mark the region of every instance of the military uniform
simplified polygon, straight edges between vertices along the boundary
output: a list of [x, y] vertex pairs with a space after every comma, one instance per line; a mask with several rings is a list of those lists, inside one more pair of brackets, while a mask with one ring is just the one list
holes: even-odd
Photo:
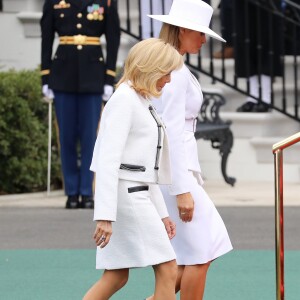
[[[41, 73], [43, 86], [48, 85], [54, 92], [54, 101], [59, 130], [62, 166], [64, 178], [65, 191], [68, 196], [92, 196], [92, 185], [93, 175], [89, 170], [100, 114], [103, 89], [104, 85], [114, 85], [117, 55], [120, 41], [120, 25], [117, 10], [116, 1], [110, 0], [45, 0], [41, 22], [42, 42]], [[106, 41], [106, 60], [103, 56], [100, 38], [104, 33]], [[56, 33], [60, 39], [58, 47], [53, 57], [53, 45]], [[80, 156], [77, 152], [77, 145], [80, 141]], [[78, 166], [78, 159], [81, 158], [80, 166]]]

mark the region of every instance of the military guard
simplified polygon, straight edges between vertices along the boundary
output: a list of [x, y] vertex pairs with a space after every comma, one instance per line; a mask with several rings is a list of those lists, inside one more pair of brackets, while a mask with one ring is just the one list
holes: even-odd
[[[93, 174], [89, 169], [95, 143], [101, 108], [101, 101], [107, 101], [112, 93], [116, 72], [115, 72], [117, 56], [120, 40], [120, 25], [116, 0], [45, 0], [41, 22], [42, 42], [41, 73], [42, 77], [43, 93], [46, 97], [54, 98], [54, 102], [59, 131], [60, 150], [65, 192], [67, 196], [66, 208], [94, 208], [92, 185], [93, 181]], [[106, 46], [106, 60], [103, 55], [100, 37], [105, 34]], [[58, 37], [58, 48], [53, 56], [53, 47], [56, 33]]]

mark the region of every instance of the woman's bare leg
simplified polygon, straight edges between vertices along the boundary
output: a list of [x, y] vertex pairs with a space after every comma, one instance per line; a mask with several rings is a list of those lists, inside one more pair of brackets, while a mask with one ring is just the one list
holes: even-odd
[[153, 267], [155, 274], [155, 289], [154, 296], [149, 299], [158, 300], [174, 300], [176, 299], [175, 292], [175, 286], [177, 274], [177, 268], [176, 261], [174, 260], [168, 262], [153, 266]]
[[180, 300], [202, 300], [203, 298], [205, 288], [206, 278], [207, 272], [210, 265], [210, 261], [209, 263], [199, 265], [185, 266], [183, 271], [181, 280], [180, 285]]
[[175, 292], [176, 294], [179, 290], [180, 292], [180, 289], [181, 281], [185, 266], [178, 266], [177, 276], [175, 288]]
[[[177, 273], [177, 275], [175, 287], [175, 293], [176, 293], [180, 290], [180, 286], [182, 275], [184, 270], [184, 266], [178, 266]], [[146, 299], [147, 300], [152, 300], [154, 299], [154, 295], [151, 296]]]
[[84, 297], [83, 300], [107, 300], [127, 283], [129, 275], [129, 269], [120, 269], [116, 270], [105, 270], [102, 276], [99, 281], [96, 282], [89, 290]]

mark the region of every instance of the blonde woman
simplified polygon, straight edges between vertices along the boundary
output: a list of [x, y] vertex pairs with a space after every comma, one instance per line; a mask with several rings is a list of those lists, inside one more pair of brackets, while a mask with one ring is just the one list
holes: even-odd
[[[180, 291], [180, 300], [203, 300], [207, 272], [211, 262], [232, 249], [230, 239], [223, 221], [211, 200], [203, 188], [196, 141], [194, 135], [197, 118], [203, 99], [201, 86], [185, 65], [180, 69], [172, 73], [172, 82], [164, 89], [161, 99], [153, 101], [161, 115], [166, 126], [169, 141], [172, 176], [172, 186], [162, 188], [163, 193], [170, 216], [176, 223], [176, 237], [171, 241], [177, 257], [178, 271], [178, 277], [176, 285], [176, 291]], [[159, 37], [174, 46], [182, 56], [187, 53], [196, 54], [206, 42], [206, 35], [224, 42], [220, 36], [210, 29], [209, 25], [213, 11], [212, 7], [200, 0], [174, 0], [169, 15], [150, 16], [164, 23]]]
[[149, 99], [153, 97], [159, 97], [164, 86], [171, 81], [171, 72], [184, 64], [181, 56], [171, 45], [154, 38], [137, 43], [130, 51], [125, 63], [124, 74], [117, 86], [117, 89], [105, 107], [102, 115], [99, 134], [95, 145], [91, 169], [96, 173], [95, 203], [94, 218], [96, 225], [94, 236], [97, 247], [96, 269], [104, 269], [103, 277], [92, 286], [83, 299], [88, 300], [103, 300], [108, 299], [117, 291], [125, 285], [128, 279], [130, 268], [153, 266], [156, 281], [155, 286], [154, 299], [175, 300], [175, 284], [177, 273], [177, 266], [175, 260], [175, 254], [169, 240], [175, 235], [175, 225], [170, 219], [161, 193], [157, 184], [171, 184], [168, 143], [164, 126], [155, 111]]

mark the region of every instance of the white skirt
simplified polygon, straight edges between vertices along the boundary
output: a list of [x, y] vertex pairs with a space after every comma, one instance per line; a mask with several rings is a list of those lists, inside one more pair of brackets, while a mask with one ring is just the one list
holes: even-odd
[[155, 207], [150, 198], [149, 190], [137, 191], [129, 193], [128, 188], [149, 185], [144, 183], [124, 180], [119, 180], [117, 219], [112, 225], [113, 232], [109, 244], [102, 249], [97, 246], [96, 263], [96, 269], [115, 269], [141, 267], [155, 265], [176, 259], [176, 257], [163, 223]]
[[182, 222], [180, 219], [175, 196], [169, 195], [167, 187], [161, 186], [161, 188], [171, 219], [176, 222], [176, 235], [171, 241], [177, 257], [177, 265], [188, 265], [203, 264], [213, 260], [222, 255], [232, 250], [232, 245], [226, 228], [222, 219], [213, 203], [202, 187], [196, 173], [190, 172], [191, 191], [194, 201], [194, 213], [192, 221], [187, 223]]

